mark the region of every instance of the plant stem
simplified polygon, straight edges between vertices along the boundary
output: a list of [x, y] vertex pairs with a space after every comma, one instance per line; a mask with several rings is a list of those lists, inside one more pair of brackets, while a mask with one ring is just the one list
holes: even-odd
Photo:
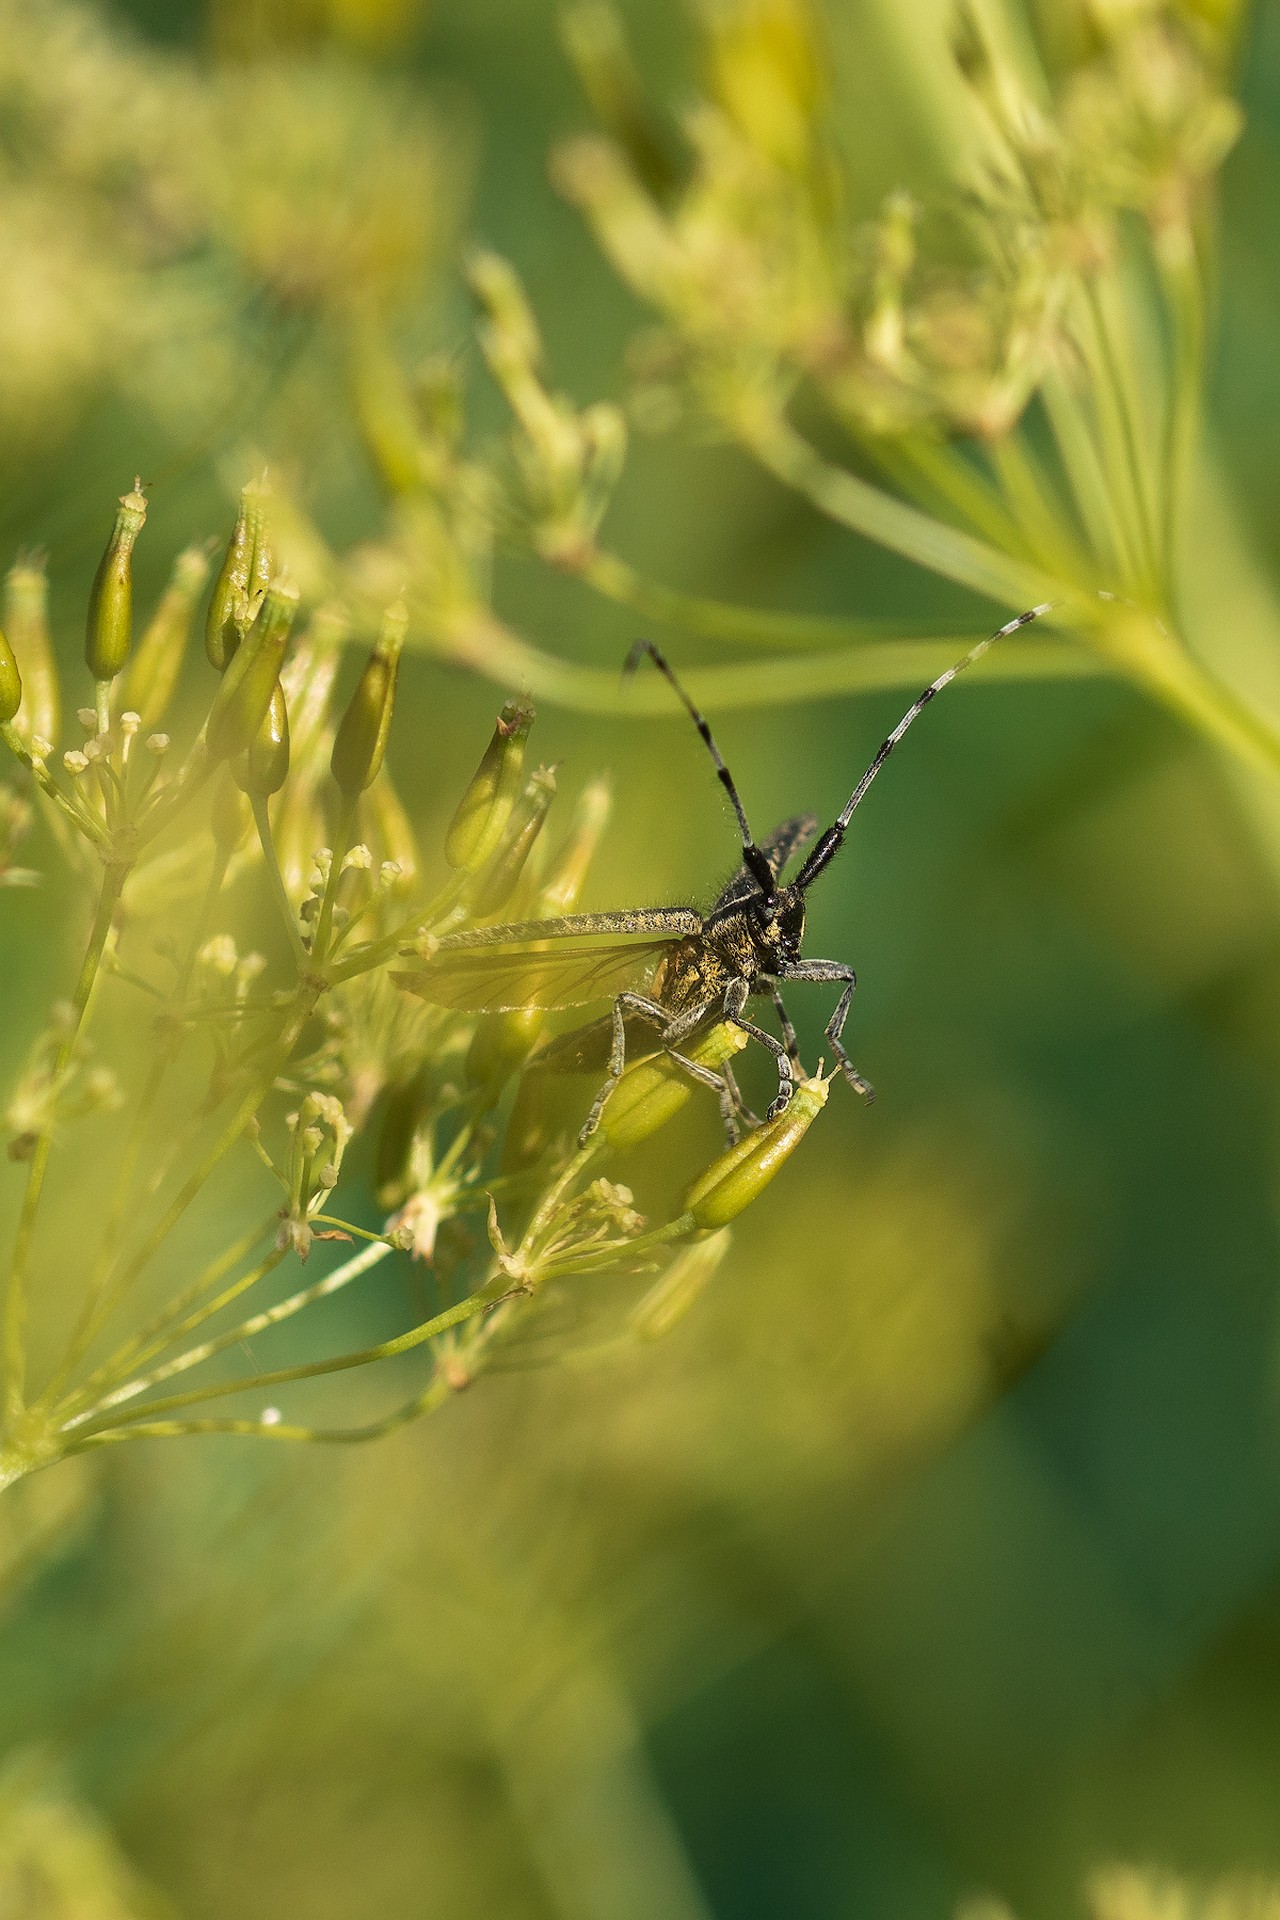
[[[65, 1422], [63, 1431], [70, 1431], [129, 1399], [282, 1322], [317, 1301], [337, 1293], [384, 1259], [393, 1249], [384, 1241], [366, 1247], [320, 1280], [212, 1338], [107, 1393], [95, 1406]], [[210, 1307], [210, 1312], [219, 1310], [228, 1303], [229, 1295]]]
[[10, 1422], [22, 1412], [25, 1398], [25, 1337], [28, 1268], [35, 1225], [52, 1146], [60, 1089], [83, 1026], [129, 865], [113, 861], [106, 865], [88, 945], [72, 1001], [73, 1018], [60, 1044], [51, 1069], [48, 1117], [33, 1150], [19, 1219], [6, 1296], [0, 1376], [4, 1419]]
[[272, 888], [289, 936], [295, 960], [300, 970], [305, 972], [310, 966], [310, 958], [302, 941], [297, 915], [288, 897], [271, 830], [267, 799], [256, 794], [251, 797], [252, 811]]
[[822, 512], [870, 540], [1015, 611], [1064, 596], [1062, 581], [902, 502], [822, 458], [782, 414], [774, 414], [735, 423], [748, 450], [784, 484], [808, 498]]
[[[97, 1311], [118, 1243], [131, 1185], [148, 1121], [184, 1037], [182, 1028], [161, 1035], [148, 1078], [138, 1103], [115, 1182], [115, 1192], [82, 1308], [62, 1359], [42, 1395], [42, 1402], [56, 1397], [100, 1327]], [[194, 964], [225, 876], [230, 855], [218, 851], [171, 998], [178, 1007], [184, 1002]]]
[[509, 1289], [510, 1281], [500, 1270], [469, 1296], [402, 1335], [368, 1348], [291, 1368], [279, 1369], [246, 1378], [213, 1383], [204, 1389], [155, 1401], [133, 1415], [105, 1423], [94, 1433], [105, 1433], [116, 1427], [212, 1399], [349, 1370], [410, 1351], [495, 1305]]
[[338, 823], [325, 890], [317, 920], [309, 963], [321, 968], [328, 956], [331, 930], [338, 888], [343, 870], [343, 863], [353, 836], [357, 802], [354, 797], [344, 797]]
[[225, 1156], [248, 1126], [294, 1047], [323, 990], [318, 984], [301, 991], [291, 1014], [264, 1064], [253, 1077], [250, 1087], [197, 1168], [176, 1195], [165, 1212], [103, 1296], [100, 1306], [99, 1325], [154, 1255]]
[[892, 640], [894, 631], [885, 624], [754, 608], [687, 594], [650, 580], [615, 553], [593, 547], [574, 559], [569, 571], [603, 597], [668, 626], [700, 637], [777, 648], [856, 646]]
[[[178, 1324], [203, 1294], [243, 1259], [247, 1257], [262, 1238], [276, 1227], [278, 1215], [270, 1215], [220, 1254], [151, 1321], [124, 1341], [61, 1403], [60, 1413], [84, 1404], [101, 1388], [113, 1386], [126, 1376], [129, 1370], [145, 1364], [181, 1335]], [[47, 1392], [39, 1404], [47, 1408], [49, 1397]]]
[[1094, 628], [1094, 645], [1113, 665], [1203, 735], [1246, 764], [1275, 776], [1280, 773], [1280, 726], [1234, 691], [1208, 674], [1176, 635], [1151, 611], [1116, 600], [1109, 615]]
[[[680, 677], [702, 711], [714, 714], [758, 709], [858, 692], [919, 689], [953, 663], [975, 638], [973, 632], [941, 638], [870, 642], [826, 652], [686, 670]], [[470, 633], [462, 656], [500, 684], [521, 684], [539, 698], [574, 712], [668, 717], [672, 710], [670, 692], [658, 678], [639, 678], [622, 687], [617, 670], [585, 667], [541, 653], [505, 628], [493, 615], [485, 617], [482, 641], [477, 630]], [[1013, 641], [994, 650], [975, 666], [975, 677], [993, 680], [1084, 678], [1101, 670], [1075, 642], [1039, 638], [1030, 642]], [[423, 920], [407, 920], [404, 933], [379, 949], [389, 952]], [[334, 971], [334, 978], [348, 977], [346, 961]]]

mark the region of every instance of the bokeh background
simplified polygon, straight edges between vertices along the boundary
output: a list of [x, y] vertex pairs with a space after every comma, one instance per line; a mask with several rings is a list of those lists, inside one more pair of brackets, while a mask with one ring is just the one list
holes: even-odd
[[[1207, 1880], [1280, 1871], [1280, 1110], [1280, 908], [1273, 839], [1212, 754], [1128, 691], [1102, 681], [957, 688], [886, 771], [812, 912], [810, 947], [859, 966], [850, 1048], [881, 1094], [870, 1112], [843, 1096], [742, 1227], [713, 1288], [665, 1342], [597, 1359], [565, 1341], [520, 1354], [429, 1423], [352, 1454], [214, 1440], [134, 1446], [26, 1482], [0, 1511], [0, 1912], [17, 1915], [595, 1920], [918, 1920], [987, 1894], [1042, 1920], [1083, 1912], [1087, 1878], [1117, 1860]], [[156, 589], [178, 543], [223, 528], [246, 444], [281, 457], [325, 532], [346, 545], [377, 526], [378, 496], [339, 399], [340, 372], [297, 287], [254, 270], [273, 245], [261, 183], [306, 173], [305, 118], [350, 115], [352, 154], [367, 155], [361, 89], [390, 90], [431, 170], [386, 175], [388, 229], [422, 230], [420, 344], [470, 354], [458, 240], [478, 236], [518, 264], [544, 328], [553, 381], [582, 402], [618, 394], [636, 311], [546, 177], [548, 147], [586, 118], [548, 0], [314, 0], [141, 1], [84, 17], [107, 35], [72, 110], [138, 138], [132, 62], [180, 60], [218, 86], [244, 177], [225, 181], [221, 252], [149, 258], [145, 216], [97, 159], [47, 179], [15, 137], [0, 198], [0, 351], [8, 355], [0, 544], [47, 549], [67, 658], [112, 497], [140, 470], [153, 487], [139, 593]], [[727, 449], [690, 436], [638, 442], [609, 525], [613, 546], [666, 582], [755, 604], [923, 622], [981, 618], [940, 585], [824, 523]], [[1227, 167], [1210, 429], [1230, 485], [1199, 618], [1231, 627], [1279, 586], [1280, 5], [1257, 0], [1245, 31], [1240, 82], [1248, 131]], [[591, 892], [597, 905], [708, 896], [733, 864], [732, 832], [694, 737], [676, 720], [587, 718], [544, 707], [540, 749], [572, 782], [611, 768], [618, 810]], [[911, 111], [914, 63], [943, 20], [935, 0], [842, 0], [828, 9], [838, 118], [867, 208], [898, 178], [928, 184], [946, 131]], [[888, 695], [723, 717], [717, 729], [756, 822], [835, 808], [904, 702]], [[486, 737], [498, 690], [454, 667], [407, 666], [392, 759], [429, 845]], [[1, 1062], [15, 1072], [71, 943], [57, 878], [38, 893], [0, 892]], [[525, 635], [595, 665], [620, 660], [636, 623], [522, 561], [501, 566], [497, 604]], [[692, 77], [695, 43], [679, 0], [634, 0], [626, 12], [655, 91], [677, 99]], [[2, 10], [7, 70], [62, 10]], [[476, 431], [496, 430], [502, 408], [474, 373]], [[690, 1116], [682, 1151], [711, 1150], [715, 1116]], [[823, 1017], [800, 1008], [811, 1056]]]

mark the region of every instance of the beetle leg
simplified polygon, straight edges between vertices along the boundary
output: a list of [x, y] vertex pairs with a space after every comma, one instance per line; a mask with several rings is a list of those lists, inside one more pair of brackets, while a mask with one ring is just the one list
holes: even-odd
[[794, 1089], [793, 1063], [787, 1045], [753, 1022], [745, 1018], [742, 1011], [748, 998], [749, 986], [745, 980], [738, 979], [731, 982], [725, 993], [724, 1004], [724, 1017], [761, 1044], [774, 1055], [778, 1071], [778, 1091], [766, 1114], [766, 1118], [772, 1118], [783, 1112], [790, 1102]]

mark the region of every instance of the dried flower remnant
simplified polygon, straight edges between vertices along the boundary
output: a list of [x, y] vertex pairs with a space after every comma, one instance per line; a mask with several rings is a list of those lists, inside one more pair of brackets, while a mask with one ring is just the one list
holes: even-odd
[[[188, 553], [149, 625], [145, 672], [129, 654], [131, 579], [114, 534], [89, 622], [89, 665], [98, 700], [78, 710], [84, 742], [55, 759], [19, 725], [29, 694], [18, 658], [37, 663], [47, 634], [18, 595], [24, 650], [0, 653], [6, 714], [0, 734], [84, 889], [89, 932], [70, 998], [56, 1002], [5, 1108], [11, 1174], [22, 1190], [0, 1335], [0, 1485], [80, 1451], [136, 1437], [229, 1431], [287, 1440], [368, 1438], [428, 1411], [476, 1376], [544, 1290], [603, 1270], [655, 1274], [703, 1229], [688, 1208], [647, 1222], [610, 1166], [617, 1152], [661, 1127], [698, 1091], [642, 1061], [620, 1091], [615, 1120], [584, 1148], [550, 1131], [537, 1153], [506, 1171], [517, 1075], [537, 1106], [543, 1014], [531, 1008], [497, 1034], [469, 1014], [425, 1005], [393, 984], [397, 968], [516, 898], [554, 920], [573, 907], [607, 814], [607, 790], [588, 785], [561, 844], [543, 853], [556, 784], [548, 769], [523, 766], [533, 709], [509, 704], [450, 829], [446, 881], [434, 894], [418, 892], [423, 862], [386, 762], [408, 610], [394, 603], [343, 714], [332, 711], [341, 618], [318, 614], [293, 641], [298, 592], [272, 573], [269, 496], [250, 489], [214, 591], [204, 722], [187, 745], [155, 732], [121, 694], [135, 687], [152, 712], [168, 700], [193, 620], [197, 570]], [[290, 1365], [285, 1323], [394, 1258], [420, 1260], [430, 1298], [399, 1334], [360, 1350]], [[381, 1420], [359, 1427], [312, 1428], [290, 1417], [287, 1385], [423, 1348], [425, 1385]], [[59, 1190], [49, 1171], [75, 1166], [83, 1235], [70, 1328], [46, 1328], [44, 1270]], [[382, 1131], [378, 1178], [387, 1217], [353, 1218], [345, 1171], [352, 1142], [371, 1125]], [[437, 1259], [440, 1233], [468, 1214], [490, 1221], [463, 1266]], [[289, 878], [276, 838], [285, 827], [305, 856], [305, 879]], [[8, 844], [19, 838], [30, 804], [9, 788]], [[189, 1221], [212, 1254], [192, 1271], [183, 1235]], [[101, 1113], [115, 1116], [87, 1156], [79, 1145]], [[655, 1307], [631, 1332], [648, 1339], [670, 1314]], [[709, 1054], [727, 1058], [738, 1036], [710, 1034]], [[247, 1394], [250, 1411], [219, 1414], [218, 1401]], [[192, 904], [175, 919], [174, 886], [180, 880]], [[288, 1265], [310, 1266], [289, 1290]]]

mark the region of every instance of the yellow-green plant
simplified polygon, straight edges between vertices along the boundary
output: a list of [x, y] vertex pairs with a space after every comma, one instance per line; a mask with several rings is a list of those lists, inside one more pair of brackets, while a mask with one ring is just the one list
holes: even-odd
[[[960, 0], [917, 111], [963, 128], [948, 184], [929, 199], [896, 189], [875, 213], [856, 207], [820, 18], [805, 0], [724, 0], [701, 9], [704, 90], [674, 129], [661, 124], [632, 65], [620, 18], [597, 0], [566, 11], [565, 40], [605, 129], [564, 143], [553, 158], [556, 183], [583, 210], [612, 266], [660, 322], [636, 340], [631, 414], [648, 428], [684, 421], [728, 439], [828, 518], [984, 599], [1014, 610], [1051, 600], [1058, 638], [1036, 637], [995, 650], [980, 672], [1006, 678], [1121, 674], [1251, 767], [1280, 770], [1280, 727], [1189, 639], [1182, 588], [1197, 545], [1192, 495], [1216, 484], [1200, 434], [1207, 340], [1214, 299], [1215, 180], [1242, 124], [1228, 85], [1238, 9], [1156, 1], [1072, 0], [1039, 35], [1013, 0]], [[514, 417], [506, 450], [466, 451], [454, 375], [433, 362], [414, 386], [376, 330], [355, 351], [357, 412], [393, 504], [385, 537], [331, 568], [358, 602], [395, 576], [410, 580], [411, 641], [583, 710], [617, 707], [613, 675], [559, 659], [516, 634], [493, 613], [488, 579], [496, 546], [521, 548], [612, 601], [704, 639], [745, 644], [757, 657], [693, 670], [689, 685], [704, 706], [745, 706], [925, 682], [948, 663], [967, 615], [945, 637], [911, 638], [873, 622], [792, 615], [685, 595], [645, 576], [609, 543], [601, 527], [627, 454], [627, 412], [610, 401], [583, 407], [548, 385], [537, 324], [512, 267], [487, 252], [470, 261], [483, 355]], [[659, 709], [662, 688], [630, 690], [631, 711]]]
[[[1037, 35], [1017, 5], [961, 2], [950, 13], [951, 76], [940, 44], [934, 112], [949, 87], [968, 96], [968, 133], [947, 192], [930, 205], [897, 189], [871, 221], [854, 219], [819, 21], [805, 0], [731, 0], [703, 9], [705, 92], [683, 119], [683, 155], [671, 179], [656, 185], [626, 120], [562, 148], [555, 164], [560, 187], [583, 208], [614, 267], [662, 319], [644, 351], [648, 406], [704, 418], [825, 515], [931, 571], [1012, 608], [1052, 599], [1057, 627], [1252, 764], [1280, 767], [1280, 733], [1192, 655], [1181, 629], [1180, 572], [1191, 465], [1196, 456], [1213, 260], [1213, 181], [1241, 126], [1226, 85], [1236, 11], [1148, 0], [1136, 6], [1089, 0], [1058, 10], [1053, 35]], [[599, 106], [626, 52], [614, 17], [593, 0], [568, 14], [568, 43]], [[630, 573], [588, 542], [562, 559], [603, 591], [640, 604]], [[794, 645], [786, 621], [756, 622], [754, 637]], [[848, 462], [825, 451], [834, 430], [846, 436]]]
[[[443, 880], [434, 890], [384, 763], [408, 613], [396, 602], [343, 712], [330, 717], [342, 616], [322, 608], [295, 640], [298, 591], [276, 567], [265, 484], [248, 486], [205, 616], [206, 651], [217, 679], [201, 729], [183, 754], [157, 729], [196, 621], [195, 564], [185, 552], [137, 652], [132, 652], [132, 552], [148, 511], [140, 485], [123, 498], [90, 599], [85, 648], [96, 698], [78, 711], [83, 743], [56, 754], [54, 680], [38, 572], [23, 561], [10, 577], [8, 602], [25, 616], [0, 644], [0, 734], [90, 904], [88, 937], [69, 1001], [56, 1001], [7, 1106], [10, 1166], [22, 1186], [4, 1300], [0, 1486], [58, 1458], [132, 1437], [218, 1431], [325, 1440], [371, 1438], [427, 1411], [476, 1376], [500, 1338], [546, 1295], [585, 1273], [664, 1270], [656, 1294], [634, 1307], [631, 1331], [644, 1338], [666, 1325], [719, 1258], [724, 1227], [776, 1173], [826, 1096], [824, 1082], [803, 1082], [794, 1110], [712, 1165], [661, 1224], [647, 1224], [609, 1167], [613, 1154], [654, 1134], [693, 1093], [692, 1085], [642, 1058], [617, 1089], [615, 1118], [584, 1151], [544, 1120], [535, 1076], [514, 1109], [507, 1090], [539, 1038], [539, 1013], [472, 1019], [422, 1005], [393, 983], [402, 955], [429, 956], [442, 932], [496, 919], [511, 902], [545, 918], [573, 906], [608, 814], [606, 789], [590, 783], [560, 844], [547, 851], [543, 833], [555, 784], [548, 770], [525, 765], [532, 710], [518, 701], [505, 709], [447, 836]], [[358, 1350], [262, 1369], [211, 1365], [395, 1257], [436, 1261], [436, 1299], [399, 1334]], [[272, 1404], [226, 1417], [202, 1409], [227, 1395], [254, 1396], [422, 1348], [430, 1355], [426, 1382], [383, 1417], [343, 1427], [313, 1425]], [[373, 1125], [381, 1131], [376, 1179], [385, 1217], [372, 1229], [343, 1216], [338, 1193], [352, 1140]], [[326, 1240], [363, 1244], [320, 1278], [289, 1291], [286, 1271]], [[445, 1227], [471, 1212], [487, 1218], [487, 1251], [440, 1260]], [[275, 916], [257, 952], [240, 940], [256, 879]], [[277, 1192], [267, 1207], [250, 1196], [255, 1159]], [[7, 820], [27, 804], [13, 789]]]

